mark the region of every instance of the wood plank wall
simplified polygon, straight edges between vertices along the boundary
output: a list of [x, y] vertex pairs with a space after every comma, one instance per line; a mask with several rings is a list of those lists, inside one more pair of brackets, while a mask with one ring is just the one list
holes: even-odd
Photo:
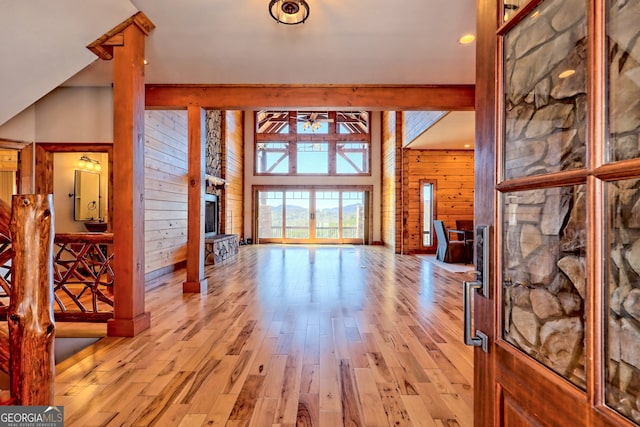
[[244, 153], [243, 111], [225, 111], [223, 117], [223, 136], [222, 159], [222, 178], [227, 181], [222, 202], [222, 207], [221, 230], [227, 234], [236, 234], [243, 239], [244, 223]]
[[387, 247], [395, 251], [396, 244], [395, 229], [396, 209], [395, 193], [396, 181], [396, 117], [395, 112], [383, 112], [381, 121], [382, 125], [382, 192], [381, 201], [382, 205], [381, 212], [382, 216], [381, 221], [381, 231], [382, 243]]
[[436, 193], [435, 218], [445, 221], [445, 227], [454, 228], [456, 219], [473, 220], [474, 216], [474, 152], [470, 150], [421, 150], [403, 149], [403, 170], [404, 180], [403, 184], [404, 200], [402, 216], [405, 220], [403, 239], [403, 253], [412, 253], [420, 250], [420, 241], [422, 234], [420, 227], [420, 180], [425, 179], [436, 181]]
[[[145, 276], [152, 277], [152, 272], [164, 272], [171, 271], [175, 265], [186, 260], [187, 226], [187, 180], [188, 160], [187, 111], [147, 110], [145, 115]], [[117, 183], [114, 183], [114, 190], [117, 191]]]

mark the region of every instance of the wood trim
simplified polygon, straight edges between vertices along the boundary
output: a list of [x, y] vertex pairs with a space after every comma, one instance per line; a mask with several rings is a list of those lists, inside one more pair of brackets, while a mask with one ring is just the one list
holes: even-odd
[[86, 46], [92, 52], [101, 59], [105, 60], [109, 60], [113, 59], [113, 46], [124, 46], [124, 30], [134, 23], [138, 29], [139, 28], [144, 35], [147, 35], [156, 27], [143, 12], [138, 12], [119, 24], [115, 27]]
[[[474, 213], [475, 224], [490, 226], [490, 259], [495, 260], [498, 252], [496, 246], [499, 240], [495, 232], [495, 214], [497, 210], [495, 186], [497, 166], [496, 162], [497, 86], [497, 38], [495, 32], [501, 15], [499, 2], [491, 0], [477, 0], [476, 5], [477, 26], [476, 53], [476, 139], [474, 157], [475, 168]], [[496, 322], [497, 318], [496, 297], [499, 293], [498, 276], [498, 269], [494, 262], [489, 271], [490, 295], [486, 298], [475, 296], [473, 302], [475, 328], [487, 334], [489, 339], [489, 352], [485, 353], [479, 348], [474, 348], [474, 420], [477, 425], [486, 426], [496, 425], [497, 417], [497, 406], [496, 373], [494, 360], [495, 348], [494, 344], [498, 326]]]
[[536, 176], [531, 176], [513, 179], [508, 181], [504, 181], [496, 185], [496, 189], [502, 192], [507, 192], [534, 189], [543, 186], [548, 187], [550, 181], [553, 181], [555, 187], [579, 184], [585, 183], [587, 176], [587, 171], [584, 169], [577, 169], [577, 170], [557, 172]]
[[271, 108], [289, 109], [318, 108], [337, 109], [357, 106], [373, 110], [449, 110], [470, 111], [474, 109], [475, 85], [354, 85], [350, 86], [342, 85], [168, 85], [150, 84], [146, 86], [145, 100], [147, 108], [184, 108], [190, 105], [199, 106], [208, 109], [239, 110]]
[[[108, 157], [108, 205], [107, 210], [108, 218], [113, 218], [113, 144], [109, 143], [69, 143], [58, 142], [54, 143], [35, 143], [35, 167], [38, 172], [35, 177], [35, 193], [46, 194], [53, 193], [53, 157], [54, 153], [92, 152], [107, 153]], [[108, 226], [111, 227], [111, 220]]]
[[0, 137], [0, 148], [5, 148], [10, 149], [21, 150], [25, 148], [27, 146], [33, 142], [29, 141], [10, 139]]

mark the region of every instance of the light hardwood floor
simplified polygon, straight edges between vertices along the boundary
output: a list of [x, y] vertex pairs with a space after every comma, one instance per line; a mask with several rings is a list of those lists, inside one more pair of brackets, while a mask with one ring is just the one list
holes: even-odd
[[418, 257], [395, 255], [384, 247], [258, 245], [241, 247], [239, 257], [224, 264], [207, 267], [209, 293], [182, 295], [183, 272], [160, 278], [146, 295], [147, 308], [152, 314], [152, 328], [134, 338], [105, 338], [57, 366], [55, 404], [64, 405], [66, 426], [207, 426], [216, 425], [239, 426], [472, 426], [472, 350], [462, 344], [461, 282], [471, 275], [447, 272]]

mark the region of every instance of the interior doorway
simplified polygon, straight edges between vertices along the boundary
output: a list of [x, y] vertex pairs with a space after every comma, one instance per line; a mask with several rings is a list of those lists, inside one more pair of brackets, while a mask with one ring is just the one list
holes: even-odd
[[360, 187], [345, 187], [315, 188], [288, 186], [262, 187], [254, 189], [255, 201], [255, 226], [257, 239], [256, 243], [296, 243], [365, 244], [369, 243], [370, 230], [370, 197], [371, 189]]

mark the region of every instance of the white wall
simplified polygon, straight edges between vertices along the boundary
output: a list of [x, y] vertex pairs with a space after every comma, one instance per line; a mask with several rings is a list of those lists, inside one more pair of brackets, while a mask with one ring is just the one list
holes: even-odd
[[0, 127], [0, 138], [22, 141], [31, 142], [35, 141], [35, 123], [36, 119], [35, 114], [35, 106], [33, 105], [8, 121]]
[[62, 87], [54, 90], [16, 116], [0, 126], [0, 138], [32, 142], [61, 142], [65, 143], [80, 142], [113, 142], [113, 90], [109, 87]]
[[40, 142], [106, 142], [111, 143], [113, 139], [113, 91], [111, 87], [62, 87], [54, 90], [35, 104], [35, 141]]
[[245, 169], [244, 202], [245, 209], [244, 216], [245, 228], [244, 232], [245, 238], [253, 238], [252, 197], [252, 185], [369, 185], [373, 186], [372, 202], [372, 242], [381, 242], [381, 112], [371, 112], [371, 176], [333, 176], [329, 177], [307, 176], [286, 177], [282, 176], [254, 176], [254, 139], [255, 135], [254, 120], [254, 111], [245, 111], [245, 125], [244, 129], [245, 139]]

